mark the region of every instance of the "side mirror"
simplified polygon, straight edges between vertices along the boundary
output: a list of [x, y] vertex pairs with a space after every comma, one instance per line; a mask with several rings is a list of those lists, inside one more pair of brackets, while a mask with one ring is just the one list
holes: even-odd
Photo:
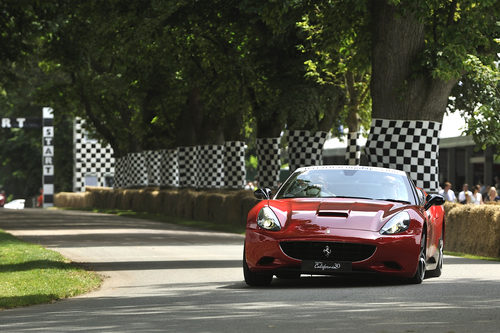
[[262, 200], [265, 199], [269, 200], [271, 195], [271, 189], [267, 188], [262, 189], [258, 188], [254, 193], [254, 196], [258, 199]]
[[445, 201], [444, 197], [442, 195], [438, 194], [429, 194], [426, 199], [426, 202], [424, 206], [424, 209], [427, 210], [432, 206], [437, 205], [443, 205]]
[[420, 188], [417, 187], [417, 192], [420, 203], [420, 205], [424, 205], [426, 200], [426, 196], [424, 191]]

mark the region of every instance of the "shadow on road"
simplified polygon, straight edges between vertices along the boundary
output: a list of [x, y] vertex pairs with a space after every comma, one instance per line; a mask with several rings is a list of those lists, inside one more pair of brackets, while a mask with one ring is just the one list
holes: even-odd
[[[472, 295], [463, 287], [477, 281], [466, 279], [454, 281], [454, 294], [448, 294], [446, 283], [437, 282], [411, 286], [380, 284], [375, 288], [367, 281], [354, 282], [343, 278], [306, 278], [299, 281], [280, 281], [267, 288], [249, 288], [241, 281], [226, 283], [193, 283], [164, 284], [150, 286], [157, 293], [140, 296], [120, 297], [76, 298], [52, 304], [27, 308], [22, 311], [0, 311], [0, 328], [16, 331], [45, 330], [98, 332], [103, 331], [136, 332], [140, 331], [159, 332], [237, 332], [273, 331], [279, 327], [279, 331], [301, 332], [315, 330], [324, 330], [340, 332], [363, 331], [369, 332], [402, 331], [464, 332], [468, 331], [491, 332], [497, 327], [492, 325], [500, 309], [500, 300], [485, 300], [484, 293], [500, 294], [500, 286], [497, 281], [485, 281], [482, 285], [484, 292]], [[462, 322], [456, 322], [457, 315], [463, 318]]]
[[241, 260], [182, 260], [178, 261], [150, 261], [106, 262], [78, 263], [96, 271], [109, 271], [132, 270], [159, 270], [182, 269], [192, 269], [215, 268], [228, 268], [241, 267]]

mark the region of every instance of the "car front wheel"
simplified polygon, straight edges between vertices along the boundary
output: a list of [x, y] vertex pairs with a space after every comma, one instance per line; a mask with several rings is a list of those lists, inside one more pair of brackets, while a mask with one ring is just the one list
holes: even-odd
[[256, 272], [252, 272], [247, 265], [245, 251], [244, 249], [243, 258], [243, 268], [244, 278], [247, 285], [252, 286], [266, 286], [270, 285], [273, 277], [274, 276], [270, 273]]
[[423, 234], [421, 240], [420, 251], [417, 264], [417, 270], [414, 276], [410, 279], [410, 283], [417, 284], [421, 284], [425, 277], [426, 267], [426, 234]]

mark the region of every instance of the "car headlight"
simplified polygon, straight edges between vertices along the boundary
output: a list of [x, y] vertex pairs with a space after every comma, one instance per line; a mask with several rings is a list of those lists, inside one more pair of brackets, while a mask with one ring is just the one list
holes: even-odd
[[258, 215], [257, 220], [257, 224], [262, 228], [267, 230], [276, 231], [281, 230], [281, 226], [279, 221], [276, 215], [270, 208], [266, 206], [261, 209]]
[[380, 234], [387, 235], [400, 233], [407, 230], [409, 228], [410, 224], [410, 217], [408, 213], [406, 212], [400, 212], [391, 218], [380, 230]]

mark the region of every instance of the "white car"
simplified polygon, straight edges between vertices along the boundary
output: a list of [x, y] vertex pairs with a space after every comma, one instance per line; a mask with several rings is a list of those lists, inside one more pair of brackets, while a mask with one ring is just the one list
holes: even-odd
[[16, 199], [4, 205], [4, 208], [9, 209], [17, 209], [17, 210], [26, 208], [25, 207], [25, 199]]

